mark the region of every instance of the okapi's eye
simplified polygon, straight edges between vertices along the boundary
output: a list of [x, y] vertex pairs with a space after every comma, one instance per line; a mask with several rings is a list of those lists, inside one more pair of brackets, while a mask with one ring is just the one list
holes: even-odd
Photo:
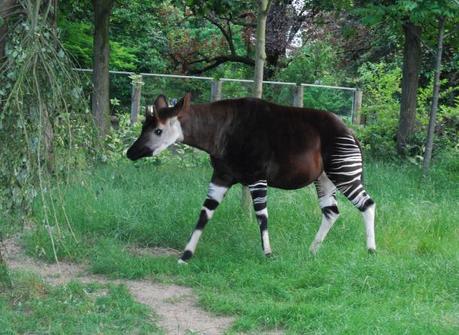
[[157, 128], [157, 129], [154, 130], [154, 133], [158, 136], [160, 136], [162, 133], [162, 129]]

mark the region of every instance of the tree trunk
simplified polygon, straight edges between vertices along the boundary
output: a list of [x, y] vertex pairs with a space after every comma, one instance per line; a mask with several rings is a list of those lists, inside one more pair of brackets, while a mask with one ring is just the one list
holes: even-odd
[[438, 107], [439, 94], [440, 90], [440, 84], [441, 64], [443, 47], [444, 31], [445, 21], [445, 17], [439, 17], [439, 30], [437, 46], [437, 51], [435, 67], [435, 75], [434, 82], [433, 93], [429, 123], [427, 137], [426, 146], [423, 163], [423, 174], [426, 176], [429, 170], [433, 146], [433, 142], [435, 126], [436, 122], [436, 115]]
[[421, 60], [421, 43], [420, 39], [421, 33], [421, 28], [408, 21], [404, 23], [403, 28], [405, 37], [404, 48], [403, 72], [402, 85], [399, 127], [397, 135], [397, 149], [400, 154], [404, 154], [410, 137], [413, 134], [415, 126], [416, 114], [417, 91], [419, 78], [419, 72]]
[[110, 122], [109, 82], [109, 21], [114, 1], [112, 0], [93, 0], [94, 18], [94, 30], [93, 53], [93, 75], [92, 79], [93, 83], [92, 110], [96, 125], [99, 130], [99, 134], [102, 138], [106, 135]]
[[[257, 28], [256, 29], [256, 47], [255, 64], [254, 79], [253, 96], [258, 98], [262, 98], [262, 94], [263, 76], [264, 66], [266, 58], [265, 46], [266, 26], [266, 22], [270, 4], [271, 0], [258, 0]], [[242, 187], [242, 197], [241, 201], [244, 208], [250, 208], [251, 200], [251, 196], [249, 191], [247, 187]]]
[[260, 98], [262, 97], [262, 88], [263, 74], [264, 66], [266, 58], [265, 46], [266, 26], [266, 22], [269, 9], [270, 1], [268, 0], [258, 0], [258, 13], [257, 17], [256, 40], [256, 47], [255, 64], [254, 79], [253, 96]]

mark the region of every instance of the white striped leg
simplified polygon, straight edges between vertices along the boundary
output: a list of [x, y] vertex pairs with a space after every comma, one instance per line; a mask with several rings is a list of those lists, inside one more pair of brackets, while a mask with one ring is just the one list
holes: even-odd
[[178, 262], [181, 263], [186, 263], [186, 261], [192, 257], [195, 252], [197, 245], [204, 228], [209, 220], [211, 219], [215, 210], [223, 199], [229, 187], [221, 186], [211, 183], [209, 184], [208, 194], [206, 199], [201, 210], [199, 218], [195, 228], [189, 240], [181, 257]]
[[364, 220], [364, 221], [366, 232], [367, 248], [369, 253], [375, 253], [376, 249], [375, 236], [374, 224], [375, 214], [375, 205], [374, 203], [370, 205], [369, 205], [362, 213]]
[[267, 180], [260, 180], [252, 184], [248, 185], [248, 187], [252, 197], [254, 209], [256, 214], [257, 220], [260, 227], [261, 242], [264, 253], [266, 256], [270, 256], [272, 252], [270, 244], [268, 229], [268, 221], [267, 198]]
[[333, 153], [330, 156], [330, 161], [327, 168], [327, 173], [332, 181], [343, 195], [345, 195], [362, 213], [364, 220], [366, 235], [367, 250], [371, 253], [375, 252], [376, 248], [374, 227], [375, 207], [375, 203], [365, 190], [362, 181], [362, 158], [360, 149], [354, 137], [348, 136], [338, 137]]
[[311, 253], [315, 255], [320, 247], [321, 244], [324, 240], [329, 231], [339, 216], [336, 198], [336, 187], [326, 175], [324, 171], [315, 183], [316, 189], [319, 199], [319, 204], [321, 208], [322, 212], [322, 220], [321, 225], [309, 249]]

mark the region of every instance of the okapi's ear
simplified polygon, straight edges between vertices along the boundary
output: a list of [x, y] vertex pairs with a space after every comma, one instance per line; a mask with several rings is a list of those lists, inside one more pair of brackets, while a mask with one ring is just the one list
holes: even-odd
[[145, 115], [146, 118], [151, 117], [153, 117], [155, 113], [155, 106], [151, 105], [147, 105], [149, 106], [146, 106]]
[[160, 109], [168, 107], [168, 103], [167, 98], [163, 95], [159, 95], [156, 99], [154, 103], [156, 110], [160, 110]]
[[191, 103], [191, 93], [188, 93], [176, 104], [175, 108], [177, 109], [178, 113], [186, 113], [189, 111]]

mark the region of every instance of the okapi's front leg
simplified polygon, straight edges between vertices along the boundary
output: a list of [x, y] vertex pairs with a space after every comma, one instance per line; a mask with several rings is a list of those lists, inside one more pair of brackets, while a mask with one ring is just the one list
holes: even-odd
[[252, 184], [248, 185], [252, 198], [254, 208], [259, 226], [260, 226], [260, 231], [262, 247], [265, 255], [270, 256], [272, 252], [271, 250], [268, 231], [268, 221], [267, 198], [267, 180], [260, 180]]
[[180, 263], [184, 263], [193, 256], [200, 237], [204, 228], [209, 220], [211, 219], [215, 210], [223, 199], [229, 187], [217, 185], [212, 182], [209, 185], [207, 197], [204, 202], [203, 206], [200, 213], [198, 221], [194, 230], [189, 240], [181, 257], [178, 262]]

